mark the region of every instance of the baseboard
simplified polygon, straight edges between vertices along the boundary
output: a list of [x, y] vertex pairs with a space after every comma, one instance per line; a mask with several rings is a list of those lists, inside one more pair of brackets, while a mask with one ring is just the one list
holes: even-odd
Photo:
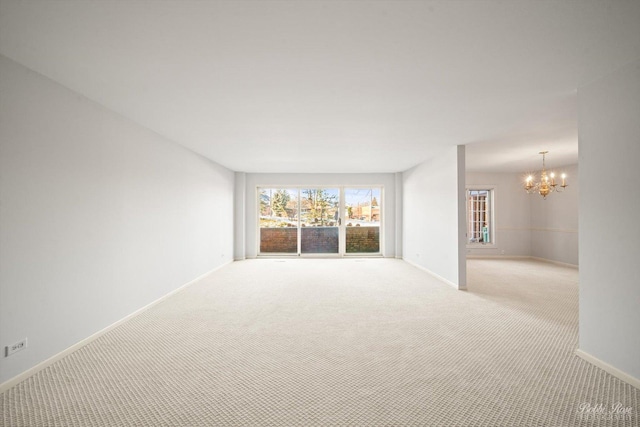
[[0, 393], [3, 393], [9, 389], [56, 362], [107, 333], [118, 326], [156, 305], [200, 280], [218, 270], [230, 264], [235, 261], [229, 261], [221, 265], [184, 284], [154, 301], [139, 309], [110, 325], [73, 345], [72, 346], [34, 366], [1, 384], [0, 385]]
[[623, 381], [636, 388], [640, 389], [640, 380], [630, 375], [587, 353], [582, 350], [578, 349], [574, 352], [577, 356], [603, 370], [615, 377]]
[[470, 254], [466, 255], [467, 260], [468, 259], [511, 259], [518, 260], [529, 259], [533, 258], [529, 256], [517, 255], [508, 255], [494, 254], [496, 255], [484, 254], [480, 255], [476, 254]]
[[413, 266], [427, 273], [440, 281], [441, 281], [451, 286], [457, 290], [466, 290], [466, 286], [460, 286], [451, 281], [424, 267], [415, 263], [404, 258], [402, 258], [403, 260], [404, 261]]
[[579, 267], [578, 265], [567, 263], [562, 262], [544, 258], [531, 256], [505, 255], [499, 255], [501, 254], [493, 255], [484, 255], [470, 254], [465, 256], [468, 259], [513, 259], [518, 260], [528, 259], [533, 260], [550, 263], [561, 266], [566, 267], [578, 269]]
[[529, 258], [536, 260], [544, 262], [546, 262], [561, 266], [566, 267], [577, 269], [579, 268], [579, 266], [574, 264], [566, 263], [558, 261], [543, 258], [537, 257], [533, 257], [533, 256]]

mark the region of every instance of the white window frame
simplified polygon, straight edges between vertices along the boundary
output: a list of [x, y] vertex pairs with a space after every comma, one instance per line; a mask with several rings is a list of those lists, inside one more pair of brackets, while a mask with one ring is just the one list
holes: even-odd
[[[497, 195], [497, 185], [473, 185], [467, 185], [465, 191], [465, 209], [466, 221], [465, 225], [467, 228], [467, 232], [465, 233], [466, 239], [466, 248], [496, 248], [496, 212], [495, 208], [496, 204], [495, 202]], [[470, 218], [469, 217], [468, 201], [469, 191], [477, 191], [480, 190], [485, 190], [490, 192], [489, 210], [490, 208], [489, 217], [489, 222], [490, 220], [489, 229], [490, 241], [489, 243], [481, 242], [469, 242], [468, 230]]]

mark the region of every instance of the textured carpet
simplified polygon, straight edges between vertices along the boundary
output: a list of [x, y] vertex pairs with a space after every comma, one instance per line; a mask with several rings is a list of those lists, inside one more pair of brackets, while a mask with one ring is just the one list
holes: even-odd
[[[638, 426], [639, 391], [577, 357], [577, 270], [528, 260], [469, 260], [469, 291], [457, 291], [402, 261], [385, 259], [301, 260], [260, 259], [234, 263], [173, 296], [2, 394], [2, 423], [6, 426], [332, 426]], [[631, 412], [621, 415], [610, 410], [617, 403]]]

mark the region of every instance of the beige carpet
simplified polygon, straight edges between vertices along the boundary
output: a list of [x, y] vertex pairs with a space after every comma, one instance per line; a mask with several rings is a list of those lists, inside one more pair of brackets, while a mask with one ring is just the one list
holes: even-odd
[[[262, 259], [234, 263], [179, 293], [2, 394], [2, 423], [7, 426], [466, 426], [639, 426], [640, 392], [573, 355], [577, 342], [577, 270], [526, 260], [470, 260], [469, 265], [469, 292], [457, 291], [402, 261], [385, 259], [287, 260]], [[633, 409], [630, 415], [618, 417], [608, 411], [617, 402]], [[584, 405], [605, 407], [605, 414], [580, 413]]]

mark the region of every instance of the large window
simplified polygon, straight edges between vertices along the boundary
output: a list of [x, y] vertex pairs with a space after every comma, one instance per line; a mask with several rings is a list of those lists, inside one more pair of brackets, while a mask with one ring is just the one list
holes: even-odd
[[494, 190], [491, 188], [471, 188], [466, 191], [467, 229], [467, 244], [492, 244], [494, 240], [493, 207]]
[[334, 187], [266, 188], [258, 188], [259, 234], [259, 254], [317, 255], [321, 254], [346, 255], [369, 254], [381, 254], [381, 221], [382, 187]]

